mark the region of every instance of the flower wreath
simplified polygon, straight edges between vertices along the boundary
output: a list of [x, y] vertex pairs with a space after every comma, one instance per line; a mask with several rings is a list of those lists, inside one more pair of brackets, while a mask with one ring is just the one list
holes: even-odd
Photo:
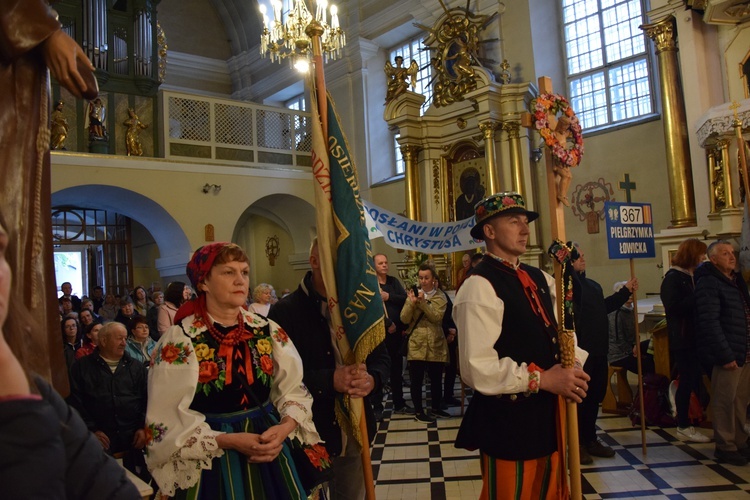
[[[576, 167], [580, 162], [584, 152], [581, 124], [569, 102], [562, 96], [555, 94], [540, 94], [532, 103], [535, 127], [540, 133], [546, 144], [551, 150], [553, 157], [562, 165], [568, 167]], [[570, 119], [570, 129], [573, 141], [573, 146], [569, 148], [558, 140], [550, 126], [547, 113], [552, 113], [556, 115], [561, 112]]]

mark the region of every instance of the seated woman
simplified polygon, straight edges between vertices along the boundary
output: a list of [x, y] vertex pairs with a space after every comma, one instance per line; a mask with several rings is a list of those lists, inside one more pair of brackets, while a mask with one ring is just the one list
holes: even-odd
[[119, 311], [118, 303], [116, 298], [114, 294], [110, 293], [105, 295], [104, 304], [97, 313], [103, 321], [113, 321], [117, 315]]
[[249, 306], [252, 311], [263, 316], [267, 316], [272, 304], [272, 287], [266, 283], [261, 283], [253, 290], [253, 298], [254, 302]]
[[147, 316], [149, 310], [154, 307], [154, 303], [148, 299], [148, 294], [143, 286], [137, 286], [132, 293], [132, 297], [134, 306], [136, 313], [142, 316]]
[[84, 330], [85, 334], [83, 344], [75, 353], [75, 359], [77, 360], [94, 352], [98, 343], [98, 331], [102, 328], [103, 324], [99, 322], [94, 322], [85, 327]]
[[64, 318], [61, 322], [61, 327], [63, 351], [68, 373], [75, 359], [75, 355], [77, 351], [82, 345], [82, 338], [80, 326], [78, 320], [74, 317], [70, 316]]
[[[608, 362], [612, 366], [622, 367], [634, 374], [638, 373], [637, 366], [635, 333], [635, 321], [633, 307], [633, 296], [631, 295], [627, 302], [621, 307], [608, 315], [609, 325], [609, 341]], [[650, 340], [643, 340], [640, 344], [642, 374], [654, 373], [655, 367], [653, 355], [647, 353]], [[614, 284], [614, 292], [618, 292], [628, 282], [622, 281]]]
[[307, 496], [292, 459], [290, 443], [312, 455], [321, 468], [329, 463], [312, 420], [312, 397], [302, 381], [302, 362], [296, 349], [284, 331], [275, 323], [244, 309], [249, 279], [248, 257], [239, 246], [228, 243], [214, 243], [197, 249], [185, 271], [199, 295], [182, 306], [175, 317], [175, 324], [160, 338], [149, 375], [147, 419], [147, 465], [162, 494], [182, 498], [214, 499], [221, 498], [303, 498]]
[[127, 340], [126, 352], [135, 360], [148, 365], [150, 363], [151, 355], [157, 343], [150, 337], [150, 328], [146, 318], [142, 316], [136, 316], [130, 323], [128, 328], [129, 332]]
[[[437, 274], [433, 263], [427, 262], [419, 267], [418, 274], [419, 290], [408, 289], [405, 303], [400, 315], [401, 321], [408, 326], [406, 331], [410, 333], [407, 356], [410, 372], [410, 390], [415, 412], [415, 419], [420, 422], [429, 423], [435, 422], [435, 417], [448, 418], [452, 416], [440, 408], [442, 401], [442, 370], [449, 360], [447, 341], [443, 331], [442, 323], [447, 304], [447, 297], [437, 286]], [[432, 411], [428, 414], [424, 409], [422, 403], [422, 386], [425, 372], [429, 374]]]
[[14, 258], [0, 213], [0, 381], [0, 478], [3, 499], [45, 498], [108, 499], [119, 500], [140, 498], [138, 491], [115, 460], [104, 453], [100, 444], [83, 422], [77, 412], [73, 411], [43, 378], [26, 372], [26, 362], [47, 347], [33, 344], [34, 335], [28, 333], [38, 328], [34, 319], [15, 298], [19, 296], [12, 283], [11, 263]]

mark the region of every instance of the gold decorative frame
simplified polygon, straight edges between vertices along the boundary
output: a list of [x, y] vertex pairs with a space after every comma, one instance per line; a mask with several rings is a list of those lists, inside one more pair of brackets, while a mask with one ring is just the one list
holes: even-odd
[[[444, 149], [446, 153], [441, 156], [442, 169], [443, 173], [440, 177], [440, 190], [443, 195], [442, 205], [443, 221], [453, 221], [460, 220], [456, 213], [456, 203], [462, 194], [461, 185], [461, 175], [465, 178], [470, 169], [476, 170], [479, 175], [480, 184], [486, 190], [488, 176], [485, 158], [484, 146], [470, 140], [464, 140]], [[459, 252], [446, 255], [451, 271], [452, 283], [445, 285], [455, 289], [457, 273], [461, 268], [461, 257], [465, 252]], [[471, 202], [472, 212], [469, 216], [473, 215], [473, 205], [487, 194], [477, 192]]]

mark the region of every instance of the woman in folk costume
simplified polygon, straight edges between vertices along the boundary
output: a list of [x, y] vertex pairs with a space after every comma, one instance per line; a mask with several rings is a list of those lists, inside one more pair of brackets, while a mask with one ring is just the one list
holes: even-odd
[[294, 464], [290, 444], [304, 448], [309, 460], [321, 468], [329, 464], [312, 419], [312, 398], [302, 381], [302, 364], [298, 352], [285, 333], [277, 324], [244, 309], [249, 277], [248, 259], [241, 247], [228, 243], [214, 243], [198, 249], [187, 266], [187, 274], [199, 295], [180, 308], [175, 317], [175, 324], [161, 337], [153, 355], [149, 378], [149, 397], [147, 415], [147, 464], [162, 493], [177, 498], [237, 498], [294, 499], [307, 497]]

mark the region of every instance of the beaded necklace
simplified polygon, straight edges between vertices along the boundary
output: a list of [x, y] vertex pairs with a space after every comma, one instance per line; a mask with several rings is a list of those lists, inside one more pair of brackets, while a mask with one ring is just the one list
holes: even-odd
[[238, 315], [238, 326], [225, 334], [220, 333], [215, 327], [212, 321], [207, 318], [205, 323], [209, 333], [217, 342], [223, 345], [229, 345], [234, 346], [238, 345], [242, 342], [247, 340], [247, 332], [245, 328], [244, 320], [241, 311]]
[[229, 385], [232, 383], [234, 351], [240, 344], [244, 344], [244, 374], [247, 378], [248, 384], [252, 384], [254, 379], [252, 371], [252, 354], [247, 341], [252, 338], [252, 334], [245, 329], [244, 318], [242, 312], [238, 312], [238, 326], [225, 334], [220, 333], [215, 327], [210, 319], [206, 316], [205, 324], [209, 333], [220, 345], [218, 355], [226, 359], [226, 373], [225, 384]]

